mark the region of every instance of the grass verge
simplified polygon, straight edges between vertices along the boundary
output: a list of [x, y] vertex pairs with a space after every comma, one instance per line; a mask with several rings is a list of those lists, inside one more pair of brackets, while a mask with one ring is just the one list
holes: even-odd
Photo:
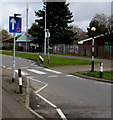
[[[90, 72], [92, 71], [87, 71], [83, 72], [76, 72], [79, 74], [87, 76], [99, 78], [100, 74], [100, 72], [98, 71]], [[102, 78], [104, 79], [113, 81], [113, 71], [104, 71], [103, 74]]]
[[[44, 56], [44, 63], [41, 63], [39, 59], [39, 55], [37, 54], [26, 53], [22, 53], [16, 52], [16, 56], [29, 59], [37, 61], [42, 64], [46, 66], [54, 67], [57, 66], [64, 66], [71, 65], [69, 66], [74, 65], [91, 65], [91, 61], [89, 60], [83, 60], [79, 59], [71, 58], [62, 57], [50, 56], [50, 62], [48, 62], [48, 56]], [[13, 55], [13, 52], [5, 51], [0, 52], [3, 54], [9, 55]], [[99, 62], [95, 61], [95, 64], [99, 64]]]

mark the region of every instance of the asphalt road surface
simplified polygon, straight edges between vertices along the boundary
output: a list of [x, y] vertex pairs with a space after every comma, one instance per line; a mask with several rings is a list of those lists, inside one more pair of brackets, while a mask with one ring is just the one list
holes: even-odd
[[[49, 101], [60, 108], [66, 117], [67, 119], [74, 118], [111, 118], [111, 89], [112, 85], [110, 83], [98, 82], [93, 80], [89, 80], [75, 76], [56, 71], [42, 67], [35, 65], [35, 63], [31, 61], [24, 59], [20, 58], [16, 58], [16, 69], [17, 71], [20, 67], [22, 70], [22, 74], [23, 74], [37, 80], [37, 84], [39, 82], [45, 85], [44, 88], [39, 91], [38, 90], [38, 95], [40, 95], [42, 96]], [[2, 58], [2, 65], [10, 69], [11, 69], [12, 65], [12, 57], [3, 55]]]

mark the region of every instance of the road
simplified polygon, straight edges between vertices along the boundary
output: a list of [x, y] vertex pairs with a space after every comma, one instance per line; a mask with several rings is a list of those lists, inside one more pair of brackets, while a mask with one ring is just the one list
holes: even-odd
[[[33, 79], [37, 80], [37, 84], [39, 82], [45, 85], [46, 85], [43, 89], [43, 90], [38, 91], [38, 95], [40, 95], [61, 109], [67, 119], [74, 118], [111, 118], [111, 84], [102, 82], [98, 82], [93, 80], [89, 80], [75, 76], [56, 71], [42, 67], [35, 65], [35, 63], [21, 58], [16, 58], [16, 70], [20, 68], [22, 68], [22, 70], [23, 74], [32, 78]], [[10, 69], [12, 66], [12, 57], [3, 55], [2, 58], [2, 65], [5, 66]]]

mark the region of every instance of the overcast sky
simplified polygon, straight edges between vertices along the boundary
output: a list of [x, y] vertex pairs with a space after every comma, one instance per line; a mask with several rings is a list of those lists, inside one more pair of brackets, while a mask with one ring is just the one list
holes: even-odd
[[[89, 23], [92, 19], [97, 13], [99, 14], [103, 13], [110, 17], [111, 13], [111, 4], [110, 0], [107, 0], [108, 1], [110, 2], [105, 2], [106, 0], [102, 1], [98, 2], [92, 1], [90, 0], [90, 2], [87, 1], [87, 2], [74, 2], [74, 0], [68, 0], [68, 3], [70, 3], [69, 8], [72, 13], [73, 13], [73, 17], [74, 21], [73, 24], [83, 29], [84, 30], [86, 30], [89, 24]], [[9, 16], [13, 16], [15, 12], [16, 13], [22, 14], [22, 31], [24, 31], [26, 30], [25, 25], [26, 27], [26, 2], [17, 2], [19, 1], [11, 2], [14, 0], [10, 0], [10, 2], [8, 2], [8, 0], [4, 0], [7, 2], [3, 2], [3, 0], [0, 4], [0, 18], [2, 18], [2, 21], [0, 21], [0, 27], [2, 24], [3, 28], [4, 28], [8, 30], [9, 26]], [[35, 11], [42, 9], [43, 5], [43, 3], [41, 2], [37, 2], [34, 0], [34, 2], [29, 2], [29, 28], [34, 22], [36, 18], [34, 12]], [[22, 0], [18, 0], [20, 1]]]

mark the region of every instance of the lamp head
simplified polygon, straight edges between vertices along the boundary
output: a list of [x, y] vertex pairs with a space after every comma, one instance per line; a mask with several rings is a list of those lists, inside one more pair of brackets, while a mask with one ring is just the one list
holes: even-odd
[[93, 27], [92, 26], [91, 31], [95, 32], [97, 30], [95, 29], [97, 28]]

